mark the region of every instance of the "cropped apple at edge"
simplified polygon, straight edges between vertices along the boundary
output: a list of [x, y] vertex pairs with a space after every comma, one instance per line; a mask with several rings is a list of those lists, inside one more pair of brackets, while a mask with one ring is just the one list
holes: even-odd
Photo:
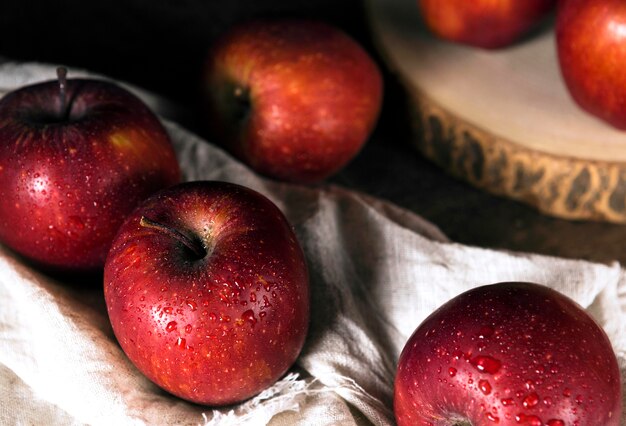
[[72, 271], [102, 269], [111, 241], [125, 217], [145, 198], [154, 192], [179, 181], [180, 169], [169, 137], [159, 120], [143, 102], [126, 90], [110, 82], [86, 79], [65, 79], [65, 74], [60, 72], [59, 79], [26, 86], [9, 93], [0, 100], [0, 241], [44, 268]]
[[559, 2], [556, 25], [556, 44], [561, 73], [571, 97], [583, 110], [621, 130], [626, 130], [626, 74], [623, 67], [626, 62], [626, 3], [618, 0], [568, 0]]
[[487, 49], [497, 49], [506, 47], [518, 41], [539, 24], [555, 7], [556, 0], [417, 0], [418, 6], [425, 24], [433, 33], [443, 39], [471, 46]]
[[395, 384], [394, 411], [399, 425], [430, 424], [440, 426], [467, 426], [471, 425], [528, 426], [619, 426], [622, 407], [621, 378], [617, 360], [607, 335], [584, 309], [561, 293], [544, 286], [528, 283], [500, 283], [476, 288], [459, 295], [443, 305], [422, 322], [407, 342], [400, 357]]
[[341, 30], [323, 22], [291, 19], [279, 20], [250, 21], [238, 24], [220, 37], [209, 52], [204, 75], [204, 92], [208, 113], [208, 121], [218, 142], [224, 145], [257, 172], [277, 179], [303, 183], [318, 182], [336, 173], [358, 154], [375, 126], [381, 108], [383, 88], [382, 75], [377, 65], [360, 45]]
[[254, 191], [231, 183], [199, 181], [170, 187], [150, 197], [125, 221], [114, 241], [105, 266], [104, 293], [110, 320], [117, 338], [127, 356], [150, 380], [169, 392], [189, 401], [211, 405], [231, 404], [251, 397], [274, 383], [294, 363], [304, 344], [309, 322], [309, 294], [308, 273], [304, 255], [291, 227], [279, 209], [269, 199]]

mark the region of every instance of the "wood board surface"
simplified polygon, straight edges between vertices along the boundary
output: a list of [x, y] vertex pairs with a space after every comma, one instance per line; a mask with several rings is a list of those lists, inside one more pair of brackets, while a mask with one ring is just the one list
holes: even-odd
[[431, 35], [422, 25], [416, 0], [368, 0], [368, 15], [375, 43], [389, 66], [399, 77], [411, 100], [415, 144], [421, 153], [451, 174], [487, 191], [524, 202], [546, 213], [557, 217], [626, 223], [626, 133], [619, 131], [581, 110], [571, 99], [561, 78], [557, 60], [554, 33], [549, 25], [539, 32], [513, 46], [498, 50], [483, 50], [442, 41]]

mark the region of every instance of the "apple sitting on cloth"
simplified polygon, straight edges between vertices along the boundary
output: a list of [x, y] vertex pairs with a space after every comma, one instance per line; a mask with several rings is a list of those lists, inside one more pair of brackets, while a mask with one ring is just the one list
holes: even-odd
[[459, 43], [487, 49], [493, 49], [507, 47], [517, 41], [531, 30], [554, 8], [555, 0], [418, 0], [420, 12], [427, 27], [440, 38]]
[[59, 68], [57, 81], [50, 81], [23, 87], [7, 94], [0, 102], [0, 241], [27, 258], [46, 268], [69, 271], [87, 271], [102, 268], [113, 237], [126, 216], [144, 199], [156, 191], [179, 181], [180, 170], [169, 136], [157, 118], [143, 102], [126, 90], [109, 82], [85, 79], [66, 79], [64, 68]]
[[205, 72], [205, 93], [209, 114], [209, 121], [217, 139], [257, 172], [282, 180], [304, 183], [311, 183], [325, 179], [345, 166], [359, 151], [368, 138], [378, 119], [382, 100], [382, 77], [378, 66], [358, 43], [340, 30], [325, 23], [303, 20], [269, 20], [249, 22], [237, 25], [216, 41], [209, 55]]
[[570, 0], [559, 2], [556, 27], [557, 50], [561, 73], [571, 96], [582, 109], [619, 129], [626, 130], [626, 74], [623, 69], [626, 58], [626, 3], [620, 0]]
[[114, 241], [105, 266], [104, 281], [105, 298], [109, 315], [116, 337], [130, 360], [152, 381], [169, 392], [192, 402], [210, 405], [224, 405], [242, 401], [264, 390], [284, 374], [299, 355], [307, 334], [309, 319], [309, 294], [308, 273], [303, 253], [292, 229], [279, 209], [266, 197], [242, 186], [221, 182], [199, 181], [174, 186], [150, 197], [125, 221]]
[[400, 357], [395, 384], [394, 412], [399, 425], [495, 425], [562, 426], [569, 425], [592, 426], [619, 426], [621, 407], [620, 371], [610, 341], [599, 325], [577, 304], [560, 293], [547, 287], [529, 283], [501, 283], [472, 289], [450, 300], [424, 320], [407, 342]]

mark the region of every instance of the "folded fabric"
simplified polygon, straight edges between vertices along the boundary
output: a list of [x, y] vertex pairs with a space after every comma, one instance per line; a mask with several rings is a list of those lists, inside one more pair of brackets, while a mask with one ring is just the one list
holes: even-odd
[[[589, 310], [609, 335], [619, 360], [622, 376], [626, 380], [626, 274], [619, 264], [606, 265], [537, 255], [489, 250], [450, 243], [436, 227], [416, 215], [381, 200], [333, 186], [306, 187], [265, 180], [210, 143], [167, 120], [166, 126], [173, 140], [185, 180], [223, 180], [245, 185], [266, 195], [278, 205], [293, 226], [306, 255], [311, 277], [312, 315], [308, 338], [298, 361], [287, 375], [260, 395], [237, 406], [218, 409], [191, 404], [165, 393], [142, 376], [120, 349], [109, 325], [100, 282], [67, 285], [28, 267], [3, 248], [0, 254], [0, 424], [105, 425], [147, 424], [160, 425], [236, 424], [311, 425], [393, 424], [393, 384], [397, 360], [406, 340], [428, 314], [455, 295], [476, 286], [503, 281], [529, 281], [545, 284], [565, 294]], [[36, 81], [54, 78], [54, 67], [48, 65], [7, 63], [0, 65], [0, 92]], [[173, 106], [155, 96], [132, 88], [158, 113], [168, 117]], [[69, 77], [88, 73], [73, 71]]]

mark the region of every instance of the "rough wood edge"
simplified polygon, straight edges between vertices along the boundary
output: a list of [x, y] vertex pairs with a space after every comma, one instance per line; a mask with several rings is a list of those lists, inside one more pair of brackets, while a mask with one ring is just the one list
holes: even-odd
[[501, 137], [496, 136], [447, 111], [418, 90], [403, 82], [411, 99], [411, 124], [414, 130], [414, 143], [420, 153], [452, 175], [493, 194], [508, 197], [525, 203], [548, 215], [568, 219], [603, 221], [617, 223], [626, 223], [626, 163], [580, 159], [572, 157], [560, 156], [533, 150]]

